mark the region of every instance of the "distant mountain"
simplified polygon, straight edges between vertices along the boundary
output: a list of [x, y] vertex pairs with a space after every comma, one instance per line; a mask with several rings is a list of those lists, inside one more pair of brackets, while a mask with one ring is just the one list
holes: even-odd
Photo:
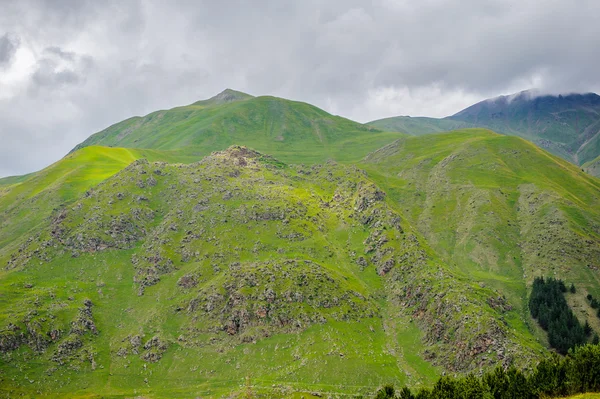
[[582, 164], [600, 155], [600, 96], [593, 93], [586, 94], [552, 95], [539, 95], [534, 91], [525, 91], [511, 96], [502, 96], [478, 103], [448, 118], [448, 119], [470, 123], [474, 125], [483, 126], [502, 133], [520, 136], [578, 165]]
[[448, 119], [443, 119], [424, 117], [396, 116], [371, 122], [368, 124], [384, 131], [396, 131], [418, 136], [426, 134], [437, 133], [473, 127], [473, 125], [469, 123], [460, 121], [456, 121]]
[[596, 94], [542, 95], [533, 89], [508, 96], [502, 96], [482, 101], [446, 118], [441, 119], [396, 117], [370, 122], [369, 125], [387, 130], [392, 130], [414, 135], [419, 135], [438, 132], [442, 130], [452, 130], [467, 127], [484, 127], [500, 133], [522, 137], [551, 152], [577, 165], [582, 165], [600, 155], [600, 97]]
[[361, 124], [338, 116], [334, 116], [314, 106], [305, 103], [267, 96], [256, 97], [228, 89], [216, 96], [190, 105], [151, 113], [143, 117], [134, 117], [113, 125], [102, 131], [93, 135], [79, 145], [74, 150], [93, 145], [164, 150], [175, 150], [198, 156], [208, 155], [211, 151], [222, 150], [233, 144], [245, 145], [276, 156], [285, 162], [317, 162], [333, 159], [343, 161], [358, 160], [369, 152], [398, 138], [398, 133], [383, 132], [373, 127]]

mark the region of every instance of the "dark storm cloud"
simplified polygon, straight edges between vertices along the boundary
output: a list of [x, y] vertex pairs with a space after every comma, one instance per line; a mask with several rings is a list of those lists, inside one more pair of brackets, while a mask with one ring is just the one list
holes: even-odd
[[352, 0], [302, 1], [261, 0], [253, 1], [24, 1], [5, 2], [0, 19], [0, 26], [11, 34], [0, 37], [0, 139], [4, 144], [0, 150], [0, 174], [26, 173], [53, 162], [90, 134], [124, 118], [192, 102], [211, 96], [229, 86], [256, 95], [271, 94], [313, 103], [329, 111], [363, 121], [399, 114], [445, 116], [484, 98], [536, 87], [548, 92], [600, 91], [600, 78], [596, 66], [600, 61], [600, 31], [596, 19], [600, 12], [600, 2], [587, 0], [561, 1], [472, 0], [464, 1], [423, 0], [418, 2], [403, 0], [356, 1]]

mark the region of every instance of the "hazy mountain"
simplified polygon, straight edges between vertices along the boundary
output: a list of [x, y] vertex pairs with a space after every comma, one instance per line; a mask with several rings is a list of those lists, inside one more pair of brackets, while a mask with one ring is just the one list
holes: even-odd
[[385, 130], [402, 132], [414, 135], [419, 135], [459, 129], [467, 127], [485, 127], [500, 133], [522, 137], [551, 152], [577, 165], [582, 165], [600, 155], [600, 96], [595, 94], [543, 95], [533, 89], [508, 96], [502, 96], [482, 101], [446, 118], [413, 118], [401, 116], [371, 122], [368, 124]]

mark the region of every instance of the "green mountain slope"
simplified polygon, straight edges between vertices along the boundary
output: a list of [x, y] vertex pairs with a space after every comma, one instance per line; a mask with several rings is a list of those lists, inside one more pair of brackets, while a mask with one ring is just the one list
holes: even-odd
[[[25, 176], [0, 179], [0, 396], [99, 397], [218, 397], [242, 390], [245, 382], [267, 396], [282, 397], [296, 392], [369, 394], [384, 383], [417, 385], [430, 382], [442, 373], [461, 373], [513, 361], [525, 365], [546, 353], [546, 335], [529, 316], [526, 299], [529, 285], [535, 276], [554, 276], [576, 285], [577, 292], [566, 297], [580, 319], [600, 333], [600, 323], [584, 296], [588, 293], [600, 298], [600, 180], [522, 139], [475, 128], [416, 137], [386, 132], [331, 115], [308, 104], [226, 90], [212, 99], [122, 122], [90, 137], [65, 158], [39, 172]], [[468, 125], [461, 121], [406, 118], [401, 125], [421, 131]], [[263, 151], [251, 150], [230, 144], [247, 144]], [[589, 161], [584, 167], [592, 171], [596, 164]]]
[[61, 160], [38, 172], [19, 177], [13, 177], [0, 180], [0, 248], [16, 248], [22, 240], [28, 239], [27, 233], [48, 218], [54, 209], [77, 198], [90, 188], [121, 170], [137, 159], [141, 158], [175, 162], [191, 162], [197, 158], [166, 151], [128, 149], [91, 146], [82, 149], [70, 154]]
[[600, 155], [600, 96], [593, 93], [585, 94], [572, 94], [563, 96], [539, 95], [534, 91], [526, 91], [508, 96], [502, 96], [477, 103], [453, 115], [443, 119], [429, 118], [413, 118], [401, 116], [370, 122], [369, 125], [389, 131], [396, 131], [417, 135], [474, 127], [487, 128], [500, 133], [522, 137], [551, 152], [578, 165], [582, 165]]
[[550, 151], [562, 157], [580, 165], [598, 156], [600, 148], [600, 96], [594, 93], [584, 94], [572, 94], [563, 96], [537, 95], [535, 91], [526, 91], [510, 96], [503, 96], [478, 103], [450, 117], [450, 119], [462, 121], [489, 128], [499, 132], [515, 135], [525, 138]]
[[218, 96], [186, 106], [152, 113], [144, 117], [130, 118], [93, 135], [75, 149], [91, 145], [134, 148], [149, 148], [161, 150], [176, 150], [195, 155], [206, 155], [213, 151], [222, 150], [231, 145], [245, 145], [273, 155], [286, 162], [303, 163], [321, 162], [331, 159], [342, 161], [356, 161], [371, 151], [398, 138], [397, 133], [384, 132], [328, 113], [309, 104], [272, 97], [253, 97], [237, 92], [227, 90]]
[[598, 273], [600, 253], [600, 181], [583, 173], [576, 167], [519, 138], [500, 135], [485, 130], [471, 129], [457, 132], [402, 139], [369, 155], [362, 166], [389, 195], [403, 215], [426, 237], [429, 244], [448, 262], [454, 263], [474, 280], [496, 288], [506, 296], [513, 307], [520, 310], [522, 320], [527, 321], [526, 288], [536, 276], [555, 276], [577, 285], [579, 302], [584, 303], [585, 292], [600, 293], [600, 277]]
[[437, 133], [473, 127], [471, 124], [465, 122], [443, 119], [423, 117], [398, 116], [378, 120], [367, 123], [369, 125], [384, 131], [400, 132], [418, 136], [426, 134]]
[[1, 248], [0, 263], [6, 265], [0, 276], [0, 383], [2, 393], [84, 396], [88, 393], [105, 396], [151, 395], [158, 397], [216, 396], [239, 389], [245, 378], [252, 377], [254, 386], [278, 397], [290, 390], [325, 392], [371, 392], [383, 382], [416, 384], [431, 381], [440, 372], [433, 365], [454, 371], [465, 371], [513, 360], [526, 363], [542, 349], [520, 326], [519, 316], [494, 289], [479, 286], [454, 266], [445, 264], [387, 203], [384, 194], [357, 168], [333, 164], [293, 167], [243, 147], [234, 147], [189, 165], [137, 161], [90, 190], [74, 202], [58, 208], [17, 249]]

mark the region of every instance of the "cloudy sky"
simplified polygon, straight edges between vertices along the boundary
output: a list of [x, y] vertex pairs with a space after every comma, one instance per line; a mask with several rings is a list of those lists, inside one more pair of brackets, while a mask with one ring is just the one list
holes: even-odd
[[0, 176], [31, 172], [54, 162], [91, 134], [125, 118], [204, 99], [230, 87], [256, 95], [268, 94], [310, 102], [327, 110], [362, 122], [393, 115], [446, 116], [482, 99], [535, 87], [547, 92], [600, 92], [600, 24], [600, 2], [596, 0], [455, 0], [377, 0], [369, 1], [335, 0], [169, 1], [0, 0]]

